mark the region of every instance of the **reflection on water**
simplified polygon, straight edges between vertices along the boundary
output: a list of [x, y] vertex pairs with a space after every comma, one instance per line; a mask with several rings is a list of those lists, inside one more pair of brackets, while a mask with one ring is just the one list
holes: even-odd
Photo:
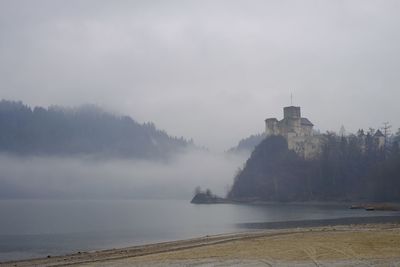
[[307, 205], [295, 204], [243, 205], [220, 204], [214, 205], [191, 205], [189, 201], [175, 200], [96, 200], [86, 201], [46, 200], [1, 200], [0, 205], [0, 260], [18, 259], [70, 253], [80, 251], [120, 247], [155, 242], [181, 239], [228, 232], [243, 231], [238, 225], [245, 223], [268, 222], [365, 216], [388, 215], [399, 214], [394, 212], [385, 212], [373, 213], [362, 210], [349, 210], [346, 205]]

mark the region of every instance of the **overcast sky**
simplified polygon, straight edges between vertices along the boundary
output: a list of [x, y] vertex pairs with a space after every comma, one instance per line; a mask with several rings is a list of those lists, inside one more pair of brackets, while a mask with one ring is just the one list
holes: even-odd
[[194, 138], [196, 143], [217, 150], [224, 150], [235, 144], [239, 139], [264, 130], [264, 119], [268, 117], [282, 117], [282, 107], [290, 104], [290, 93], [294, 94], [294, 105], [301, 105], [303, 115], [308, 118], [321, 130], [338, 130], [342, 124], [351, 132], [363, 127], [381, 127], [383, 121], [389, 121], [396, 130], [399, 126], [400, 103], [400, 1], [338, 1], [289, 1], [281, 0], [271, 1], [243, 0], [154, 1], [48, 0], [0, 0], [0, 98], [23, 101], [30, 105], [75, 105], [94, 103], [131, 116], [140, 122], [151, 121], [172, 135]]

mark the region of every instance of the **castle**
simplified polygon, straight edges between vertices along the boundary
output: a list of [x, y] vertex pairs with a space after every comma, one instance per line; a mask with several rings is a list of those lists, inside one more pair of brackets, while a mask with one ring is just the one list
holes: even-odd
[[[312, 122], [306, 118], [301, 117], [301, 111], [300, 107], [293, 106], [284, 107], [284, 118], [279, 121], [275, 118], [269, 118], [265, 120], [266, 127], [265, 132], [266, 137], [273, 135], [283, 136], [287, 141], [289, 149], [294, 151], [299, 155], [307, 159], [317, 156], [321, 150], [321, 146], [324, 139], [322, 135], [315, 135]], [[362, 129], [358, 131], [357, 136], [361, 143], [361, 149], [365, 152], [368, 140], [369, 137], [378, 149], [384, 149], [386, 140], [385, 136], [379, 129], [374, 133], [369, 133], [365, 135]]]
[[269, 118], [265, 120], [266, 127], [265, 134], [266, 136], [277, 135], [283, 136], [287, 140], [289, 149], [294, 151], [305, 158], [311, 158], [315, 156], [320, 150], [321, 144], [321, 140], [319, 136], [314, 136], [313, 127], [314, 126], [312, 122], [306, 118], [301, 118], [301, 111], [300, 107], [293, 106], [284, 107], [284, 118], [279, 121], [275, 118]]

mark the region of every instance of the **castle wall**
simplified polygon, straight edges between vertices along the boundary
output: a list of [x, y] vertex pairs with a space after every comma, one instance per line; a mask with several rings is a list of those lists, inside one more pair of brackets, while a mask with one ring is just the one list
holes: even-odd
[[293, 132], [297, 133], [298, 131], [298, 127], [296, 121], [297, 120], [289, 119], [285, 119], [276, 123], [277, 131], [276, 131], [278, 135], [281, 135], [287, 137], [288, 133]]
[[306, 119], [302, 118], [307, 122], [303, 125], [302, 122], [300, 107], [295, 107], [291, 106], [284, 108], [284, 118], [280, 121], [274, 118], [268, 119], [266, 121], [266, 136], [275, 135], [280, 135], [286, 138], [288, 144], [288, 148], [294, 151], [305, 158], [311, 158], [315, 156], [320, 152], [321, 142], [320, 138], [313, 136], [313, 124]]
[[313, 134], [313, 127], [311, 126], [304, 126], [300, 127], [300, 135], [303, 136], [312, 136]]
[[322, 141], [321, 138], [314, 136], [294, 136], [293, 134], [289, 134], [288, 138], [287, 139], [288, 143], [288, 147], [289, 149], [294, 151], [299, 155], [305, 158], [305, 159], [309, 159], [313, 158], [319, 154], [320, 153], [321, 145]]
[[265, 120], [266, 124], [266, 130], [265, 132], [267, 136], [274, 135], [278, 135], [280, 134], [280, 130], [278, 126], [278, 120], [274, 118], [270, 118]]
[[301, 118], [301, 111], [300, 107], [290, 106], [284, 108], [284, 118]]

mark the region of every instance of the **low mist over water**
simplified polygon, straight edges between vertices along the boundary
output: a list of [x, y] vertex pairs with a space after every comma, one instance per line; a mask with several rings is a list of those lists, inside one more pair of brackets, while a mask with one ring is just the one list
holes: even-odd
[[91, 198], [177, 198], [190, 200], [196, 186], [209, 187], [218, 194], [225, 195], [229, 187], [232, 183], [235, 170], [243, 165], [245, 158], [238, 155], [230, 155], [213, 153], [202, 150], [190, 150], [167, 161], [151, 161], [127, 159], [95, 159], [87, 157], [66, 158], [54, 157], [20, 157], [0, 155], [0, 167], [1, 171], [0, 178], [0, 198]]

